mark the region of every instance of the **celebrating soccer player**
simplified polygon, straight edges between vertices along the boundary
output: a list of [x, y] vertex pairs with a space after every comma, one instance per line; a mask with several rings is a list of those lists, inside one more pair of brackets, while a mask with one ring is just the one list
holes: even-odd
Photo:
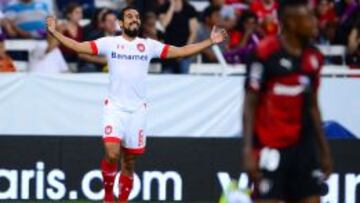
[[307, 5], [306, 1], [296, 0], [285, 0], [280, 3], [279, 13], [282, 29], [280, 36], [274, 36], [263, 39], [260, 43], [252, 58], [247, 66], [247, 75], [245, 85], [246, 92], [243, 111], [244, 141], [244, 166], [251, 178], [255, 182], [254, 198], [257, 202], [276, 203], [281, 202], [320, 203], [320, 187], [323, 181], [331, 174], [332, 164], [329, 147], [322, 129], [321, 118], [318, 102], [318, 91], [320, 76], [320, 72], [323, 62], [323, 55], [312, 45], [312, 40], [317, 34], [317, 27], [314, 15]]
[[118, 163], [121, 159], [121, 173], [119, 181], [119, 202], [127, 202], [128, 198], [133, 186], [133, 176], [136, 157], [144, 153], [146, 141], [145, 125], [146, 121], [146, 102], [145, 95], [146, 77], [151, 58], [173, 58], [184, 57], [198, 53], [216, 43], [219, 43], [225, 40], [227, 34], [225, 30], [213, 28], [210, 38], [199, 43], [178, 47], [163, 44], [157, 41], [137, 37], [141, 23], [139, 14], [137, 10], [131, 7], [127, 7], [122, 10], [119, 23], [123, 32], [121, 36], [109, 37], [105, 37], [94, 41], [86, 42], [77, 42], [64, 36], [56, 30], [56, 19], [53, 17], [47, 17], [47, 26], [48, 32], [54, 36], [59, 42], [78, 53], [98, 55], [106, 56], [109, 65], [110, 79], [108, 98], [105, 99], [104, 106], [103, 138], [105, 150], [105, 156], [101, 163], [101, 167], [105, 192], [104, 202], [114, 202], [113, 191], [114, 180], [118, 170]]

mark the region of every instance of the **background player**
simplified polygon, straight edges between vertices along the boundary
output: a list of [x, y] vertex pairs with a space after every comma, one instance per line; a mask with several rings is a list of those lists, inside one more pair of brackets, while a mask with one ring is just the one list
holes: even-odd
[[119, 23], [124, 33], [121, 36], [101, 38], [97, 40], [89, 42], [77, 42], [64, 36], [56, 30], [56, 19], [53, 17], [47, 17], [47, 24], [48, 32], [54, 36], [59, 42], [78, 53], [98, 55], [97, 54], [106, 56], [109, 65], [110, 79], [109, 95], [105, 101], [104, 114], [104, 136], [105, 156], [101, 163], [101, 168], [103, 176], [105, 193], [104, 202], [113, 202], [113, 188], [115, 176], [117, 172], [117, 163], [121, 157], [121, 175], [119, 181], [119, 202], [126, 202], [133, 186], [133, 176], [136, 156], [144, 153], [145, 147], [145, 115], [146, 111], [145, 90], [145, 81], [149, 65], [151, 59], [156, 57], [165, 58], [173, 58], [184, 57], [198, 53], [216, 43], [222, 42], [226, 37], [226, 31], [222, 29], [218, 30], [214, 28], [209, 39], [203, 41], [195, 44], [178, 47], [166, 45], [150, 39], [137, 38], [141, 23], [139, 14], [137, 10], [131, 7], [127, 7], [122, 10]]
[[281, 36], [265, 38], [259, 45], [254, 55], [251, 63], [247, 65], [246, 92], [243, 111], [244, 141], [244, 165], [250, 176], [255, 182], [254, 197], [257, 202], [278, 202], [284, 200], [289, 202], [312, 203], [320, 202], [320, 184], [331, 174], [332, 164], [329, 148], [323, 133], [317, 95], [323, 57], [317, 49], [313, 47], [311, 41], [317, 35], [315, 16], [307, 6], [307, 1], [291, 0], [281, 1], [279, 13], [282, 26]]

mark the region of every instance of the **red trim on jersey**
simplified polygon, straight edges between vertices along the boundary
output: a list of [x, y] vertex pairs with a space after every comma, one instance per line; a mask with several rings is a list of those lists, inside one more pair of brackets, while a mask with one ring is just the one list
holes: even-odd
[[260, 41], [260, 43], [259, 43], [256, 51], [258, 56], [261, 60], [265, 60], [272, 54], [278, 50], [279, 50], [280, 46], [280, 43], [278, 38], [276, 37], [278, 36], [269, 36]]
[[98, 55], [98, 49], [96, 44], [95, 41], [91, 41], [90, 44], [93, 54]]
[[161, 59], [165, 59], [167, 57], [170, 46], [171, 45], [166, 44], [163, 48], [160, 56]]
[[137, 155], [144, 154], [145, 150], [145, 148], [139, 148], [133, 149], [122, 147], [123, 152], [124, 152], [128, 154], [132, 154]]
[[110, 143], [120, 143], [121, 141], [121, 139], [116, 137], [104, 137], [103, 140], [103, 142]]

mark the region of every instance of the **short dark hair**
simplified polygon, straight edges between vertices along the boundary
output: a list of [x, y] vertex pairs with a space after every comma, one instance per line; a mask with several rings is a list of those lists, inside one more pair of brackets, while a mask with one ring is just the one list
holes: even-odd
[[206, 18], [210, 17], [213, 13], [218, 12], [220, 12], [221, 8], [218, 6], [210, 5], [203, 11], [202, 15], [202, 19], [204, 22]]
[[115, 12], [111, 10], [108, 10], [104, 12], [101, 17], [101, 22], [105, 22], [108, 15], [115, 15], [116, 16]]
[[137, 8], [136, 8], [132, 6], [128, 6], [124, 8], [120, 11], [119, 19], [122, 21], [124, 20], [125, 12], [128, 10], [134, 10], [138, 11]]
[[306, 0], [280, 0], [279, 2], [279, 6], [278, 13], [280, 21], [283, 21], [286, 9], [299, 7], [302, 6], [306, 6], [308, 5], [308, 1]]
[[81, 5], [75, 2], [70, 2], [65, 8], [65, 13], [66, 15], [70, 14], [77, 8], [81, 8]]

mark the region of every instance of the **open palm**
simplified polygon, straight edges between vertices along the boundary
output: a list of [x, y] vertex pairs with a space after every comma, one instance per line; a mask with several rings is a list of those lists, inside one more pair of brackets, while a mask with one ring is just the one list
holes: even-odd
[[227, 37], [227, 33], [225, 29], [217, 29], [216, 26], [214, 26], [211, 33], [210, 37], [213, 43], [219, 43], [223, 42], [226, 38]]

